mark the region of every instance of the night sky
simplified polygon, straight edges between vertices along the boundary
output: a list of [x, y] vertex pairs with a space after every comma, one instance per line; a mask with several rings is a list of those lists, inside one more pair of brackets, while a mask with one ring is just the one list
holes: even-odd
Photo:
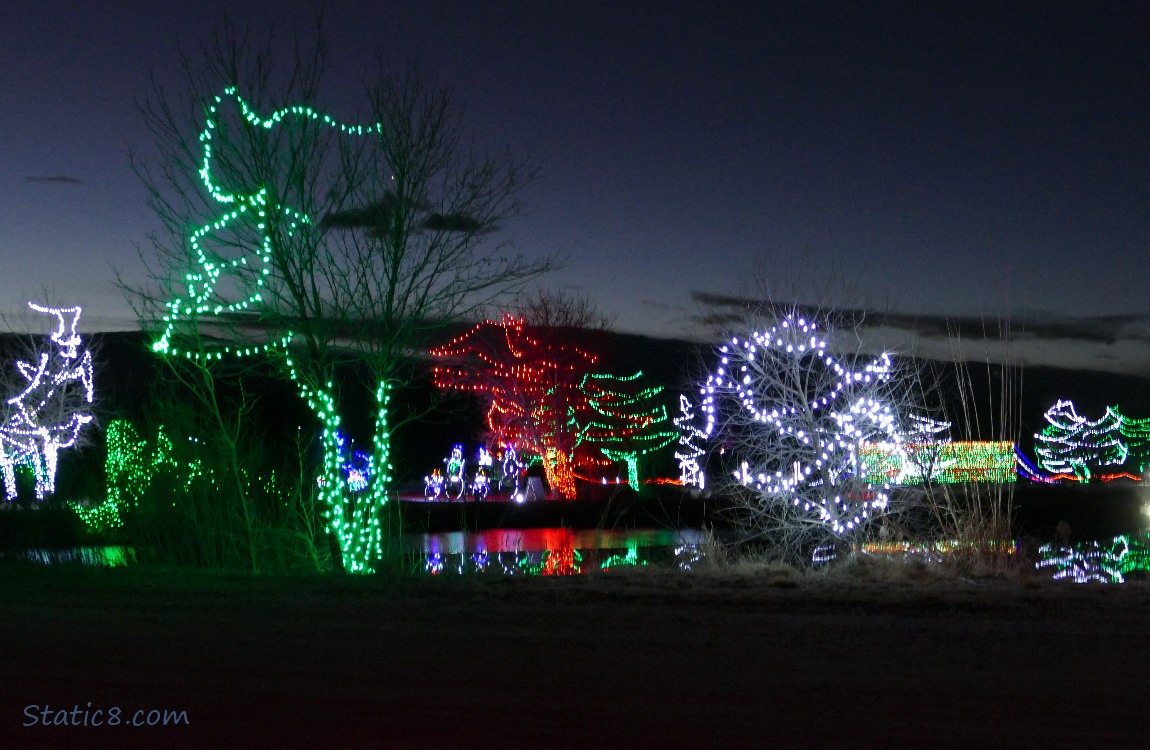
[[[1046, 322], [1107, 316], [1105, 339], [1149, 340], [1146, 263], [1150, 221], [1150, 5], [1142, 3], [757, 3], [330, 2], [326, 26], [335, 45], [328, 96], [339, 119], [358, 120], [362, 81], [379, 54], [401, 67], [413, 59], [452, 86], [481, 142], [533, 157], [545, 172], [525, 197], [534, 212], [506, 227], [506, 235], [523, 251], [565, 254], [569, 265], [544, 284], [585, 293], [615, 317], [618, 330], [668, 337], [703, 337], [696, 294], [747, 295], [756, 279], [803, 278], [799, 295], [816, 296], [825, 264], [836, 266], [866, 303], [913, 316], [970, 315], [1008, 309], [1018, 316]], [[134, 104], [149, 94], [149, 73], [174, 84], [177, 43], [197, 44], [219, 25], [228, 2], [51, 2], [6, 0], [0, 8], [0, 184], [0, 308], [12, 318], [25, 301], [47, 288], [59, 302], [84, 305], [89, 329], [132, 327], [129, 310], [112, 283], [112, 266], [135, 273], [137, 248], [157, 225], [127, 161], [129, 149], [146, 157], [153, 145]], [[233, 17], [309, 29], [312, 2], [234, 2]]]

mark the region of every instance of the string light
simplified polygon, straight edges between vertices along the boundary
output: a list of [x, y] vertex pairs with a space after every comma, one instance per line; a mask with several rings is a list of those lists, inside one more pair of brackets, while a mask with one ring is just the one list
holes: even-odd
[[430, 475], [424, 476], [425, 486], [425, 498], [429, 500], [437, 500], [443, 493], [445, 486], [445, 480], [443, 475], [438, 468], [435, 468]]
[[[387, 501], [387, 486], [391, 480], [388, 404], [391, 384], [385, 380], [377, 383], [374, 443], [370, 459], [374, 477], [362, 477], [367, 484], [353, 489], [343, 480], [340, 428], [332, 385], [305, 382], [287, 351], [294, 334], [290, 330], [262, 344], [227, 346], [205, 353], [175, 345], [179, 326], [196, 326], [200, 318], [248, 313], [260, 308], [267, 279], [271, 274], [273, 248], [313, 222], [302, 210], [280, 203], [267, 185], [251, 185], [229, 190], [213, 174], [214, 147], [221, 128], [220, 109], [227, 100], [235, 104], [248, 128], [269, 130], [289, 122], [315, 123], [348, 136], [379, 136], [382, 125], [348, 125], [305, 105], [292, 105], [275, 111], [263, 118], [231, 86], [209, 103], [199, 139], [201, 150], [199, 178], [207, 194], [221, 205], [222, 216], [192, 231], [187, 239], [198, 266], [183, 277], [183, 296], [170, 301], [162, 319], [163, 329], [152, 347], [157, 353], [205, 362], [279, 352], [305, 401], [320, 420], [324, 457], [317, 482], [328, 532], [338, 540], [343, 568], [349, 572], [372, 572], [372, 561], [382, 554], [381, 508]], [[231, 258], [208, 251], [207, 242], [218, 237], [222, 247], [235, 245], [229, 238], [242, 228], [254, 229], [259, 238], [254, 253]], [[225, 275], [241, 291], [236, 299], [226, 299], [218, 290]]]
[[473, 499], [477, 501], [482, 501], [487, 499], [490, 493], [490, 481], [483, 467], [478, 468], [475, 476], [469, 486], [469, 491]]
[[680, 416], [672, 420], [679, 431], [678, 443], [682, 447], [673, 454], [679, 462], [680, 470], [680, 484], [705, 489], [705, 474], [699, 464], [699, 458], [705, 451], [694, 442], [703, 439], [707, 436], [695, 423], [696, 416], [693, 405], [686, 395], [680, 394]]
[[[194, 322], [198, 317], [242, 313], [258, 306], [272, 266], [273, 228], [290, 237], [303, 225], [312, 221], [303, 211], [276, 202], [267, 185], [250, 186], [248, 191], [229, 191], [213, 175], [213, 159], [217, 134], [222, 132], [220, 110], [225, 101], [234, 102], [247, 126], [267, 131], [288, 121], [316, 122], [348, 136], [361, 136], [382, 133], [382, 124], [348, 125], [307, 106], [293, 105], [274, 111], [266, 118], [260, 117], [233, 86], [227, 88], [208, 105], [204, 125], [199, 135], [201, 154], [199, 177], [206, 192], [222, 206], [223, 214], [217, 219], [194, 230], [188, 239], [199, 268], [184, 276], [185, 297], [170, 301], [162, 320], [163, 330], [153, 347], [156, 352], [183, 356], [196, 360], [207, 358], [221, 359], [221, 355], [246, 356], [286, 347], [292, 336], [290, 332], [273, 341], [244, 347], [227, 347], [224, 351], [205, 354], [192, 350], [180, 350], [175, 344], [176, 328], [182, 322]], [[232, 225], [239, 222], [255, 227], [260, 237], [256, 256], [228, 258], [208, 252], [204, 244], [205, 239], [232, 229]], [[247, 291], [238, 301], [223, 300], [216, 291], [223, 274], [236, 278]], [[243, 278], [255, 279], [244, 285]]]
[[[366, 490], [374, 473], [373, 458], [369, 455], [361, 451], [353, 451], [351, 457], [344, 461], [341, 466], [348, 489], [353, 492], [362, 492]], [[342, 434], [337, 439], [342, 451], [346, 441]]]
[[1054, 580], [1069, 579], [1077, 583], [1124, 583], [1127, 576], [1134, 572], [1150, 573], [1150, 551], [1144, 539], [1137, 539], [1122, 534], [1105, 545], [1096, 541], [1068, 547], [1047, 544], [1038, 549], [1043, 558], [1036, 563], [1036, 569], [1055, 568]]
[[611, 461], [626, 462], [629, 483], [632, 488], [639, 490], [638, 463], [640, 457], [664, 448], [678, 437], [679, 433], [669, 428], [666, 407], [657, 400], [663, 390], [663, 386], [643, 387], [639, 385], [643, 373], [639, 372], [626, 378], [608, 374], [586, 374], [578, 386], [590, 408], [590, 420], [580, 426], [578, 446], [581, 442], [596, 448]]
[[628, 546], [625, 553], [613, 554], [601, 563], [600, 567], [603, 572], [609, 572], [611, 569], [619, 567], [631, 567], [646, 566], [648, 561], [640, 559], [637, 545], [632, 544]]
[[1039, 467], [1053, 476], [1042, 477], [1035, 471], [1035, 476], [1045, 481], [1068, 479], [1085, 482], [1095, 479], [1106, 481], [1122, 476], [1137, 478], [1150, 465], [1150, 419], [1136, 419], [1125, 416], [1115, 407], [1108, 407], [1101, 418], [1091, 421], [1079, 415], [1072, 401], [1060, 399], [1043, 414], [1047, 424], [1041, 432], [1034, 435], [1036, 441], [1035, 452]]
[[747, 340], [735, 337], [719, 348], [720, 363], [700, 389], [705, 436], [714, 436], [719, 429], [720, 401], [731, 400], [742, 430], [752, 432], [764, 449], [745, 451], [738, 469], [733, 474], [738, 483], [753, 490], [768, 503], [779, 503], [824, 525], [835, 535], [848, 535], [862, 526], [873, 513], [885, 511], [889, 502], [889, 485], [859, 478], [857, 452], [863, 443], [902, 443], [895, 412], [881, 397], [893, 366], [887, 352], [856, 370], [839, 363], [827, 350], [827, 343], [814, 323], [795, 315], [787, 315], [770, 330], [753, 332]]
[[1011, 483], [1017, 480], [1015, 445], [1009, 441], [969, 441], [965, 442], [933, 443], [863, 444], [858, 451], [859, 475], [868, 481], [882, 481], [894, 485], [921, 485], [929, 477], [929, 482], [945, 484], [970, 483]]
[[430, 354], [438, 361], [433, 370], [436, 387], [471, 393], [485, 398], [489, 403], [486, 419], [488, 429], [502, 444], [514, 447], [520, 454], [531, 453], [541, 460], [549, 484], [565, 498], [574, 497], [576, 493], [573, 455], [579, 440], [579, 428], [589, 407], [579, 389], [580, 382], [597, 360], [596, 356], [578, 348], [546, 344], [526, 333], [524, 319], [504, 312], [499, 322], [487, 320], [443, 346], [431, 350]]
[[525, 468], [524, 464], [519, 458], [513, 445], [504, 446], [501, 464], [502, 470], [499, 482], [501, 489], [510, 488], [512, 496], [518, 500], [520, 496], [520, 477]]
[[[17, 464], [31, 464], [35, 478], [35, 494], [38, 501], [54, 491], [59, 451], [75, 445], [81, 428], [93, 420], [88, 408], [94, 398], [93, 368], [90, 350], [79, 352], [81, 338], [75, 330], [82, 311], [80, 307], [54, 308], [27, 302], [32, 311], [55, 316], [58, 326], [49, 338], [53, 345], [53, 352], [40, 352], [36, 363], [19, 361], [15, 364], [27, 383], [21, 392], [7, 399], [10, 410], [10, 417], [0, 428], [0, 472], [3, 476], [7, 501], [18, 497], [14, 469]], [[73, 385], [77, 383], [81, 386], [80, 407], [64, 416], [62, 409], [75, 401]]]

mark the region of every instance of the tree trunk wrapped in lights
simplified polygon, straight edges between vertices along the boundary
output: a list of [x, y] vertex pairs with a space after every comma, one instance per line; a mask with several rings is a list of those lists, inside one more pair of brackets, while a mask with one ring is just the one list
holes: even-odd
[[[325, 453], [318, 478], [342, 569], [367, 572], [381, 553], [380, 515], [392, 479], [389, 458], [393, 430], [418, 414], [397, 412], [388, 402], [418, 364], [415, 356], [444, 326], [469, 316], [505, 295], [513, 295], [552, 265], [551, 258], [530, 259], [489, 240], [504, 221], [521, 213], [517, 195], [535, 170], [507, 155], [488, 157], [467, 149], [465, 131], [446, 90], [411, 72], [399, 78], [382, 73], [366, 93], [370, 118], [359, 125], [342, 122], [319, 108], [325, 44], [319, 39], [310, 53], [298, 44], [285, 72], [274, 65], [276, 45], [253, 46], [245, 33], [229, 26], [208, 46], [202, 65], [185, 60], [188, 102], [174, 102], [159, 90], [144, 115], [161, 148], [158, 170], [137, 161], [136, 170], [152, 193], [151, 204], [168, 231], [154, 240], [155, 258], [145, 259], [150, 284], [144, 287], [123, 283], [148, 331], [155, 331], [155, 351], [169, 357], [184, 356], [211, 379], [220, 363], [255, 356], [271, 358], [294, 383], [319, 423]], [[362, 491], [350, 491], [343, 480], [338, 436], [342, 427], [340, 390], [355, 375], [364, 375], [360, 385], [376, 395], [371, 454], [375, 471]], [[203, 113], [186, 121], [181, 112]]]

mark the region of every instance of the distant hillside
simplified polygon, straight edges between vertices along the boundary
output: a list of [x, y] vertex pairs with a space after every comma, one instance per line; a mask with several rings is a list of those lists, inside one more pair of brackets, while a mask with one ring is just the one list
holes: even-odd
[[[1150, 380], [1116, 374], [1033, 366], [1022, 371], [1020, 443], [1025, 451], [1031, 451], [1033, 434], [1043, 427], [1042, 413], [1058, 399], [1073, 398], [1083, 416], [1098, 417], [1106, 406], [1116, 404], [1131, 416], [1150, 416]], [[442, 398], [424, 376], [396, 395], [397, 409], [429, 410], [423, 418], [398, 430], [395, 459], [401, 475], [420, 476], [438, 463], [456, 441], [475, 445], [482, 426], [482, 409], [477, 401], [457, 394]], [[564, 331], [562, 337], [600, 355], [601, 370], [625, 375], [642, 370], [652, 383], [664, 385], [671, 393], [692, 391], [714, 361], [712, 346], [603, 331]], [[138, 419], [148, 411], [157, 387], [167, 379], [165, 364], [150, 352], [145, 334], [138, 332], [93, 334], [89, 339], [95, 355], [98, 414], [101, 424], [118, 417]], [[291, 384], [270, 376], [249, 381], [262, 399], [255, 413], [261, 431], [270, 437], [294, 436], [299, 427], [314, 426], [314, 421]], [[348, 408], [345, 425], [351, 434], [365, 440], [370, 428], [371, 410], [370, 395], [351, 382], [344, 391]], [[994, 366], [970, 365], [969, 371], [985, 425], [988, 418], [999, 370]], [[944, 392], [955, 394], [955, 367], [940, 367]], [[10, 363], [17, 337], [0, 335], [0, 356]], [[667, 406], [674, 410], [672, 395]]]

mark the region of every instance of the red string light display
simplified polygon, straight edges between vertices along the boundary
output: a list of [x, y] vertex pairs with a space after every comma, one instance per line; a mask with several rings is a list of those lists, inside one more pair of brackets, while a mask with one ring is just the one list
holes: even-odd
[[505, 312], [499, 321], [486, 320], [442, 347], [433, 348], [429, 353], [439, 362], [433, 369], [436, 387], [472, 393], [489, 401], [486, 423], [494, 442], [512, 446], [521, 454], [534, 454], [541, 458], [548, 483], [567, 499], [575, 496], [574, 453], [589, 406], [579, 387], [584, 376], [599, 358], [579, 348], [550, 344], [527, 334], [525, 320]]

